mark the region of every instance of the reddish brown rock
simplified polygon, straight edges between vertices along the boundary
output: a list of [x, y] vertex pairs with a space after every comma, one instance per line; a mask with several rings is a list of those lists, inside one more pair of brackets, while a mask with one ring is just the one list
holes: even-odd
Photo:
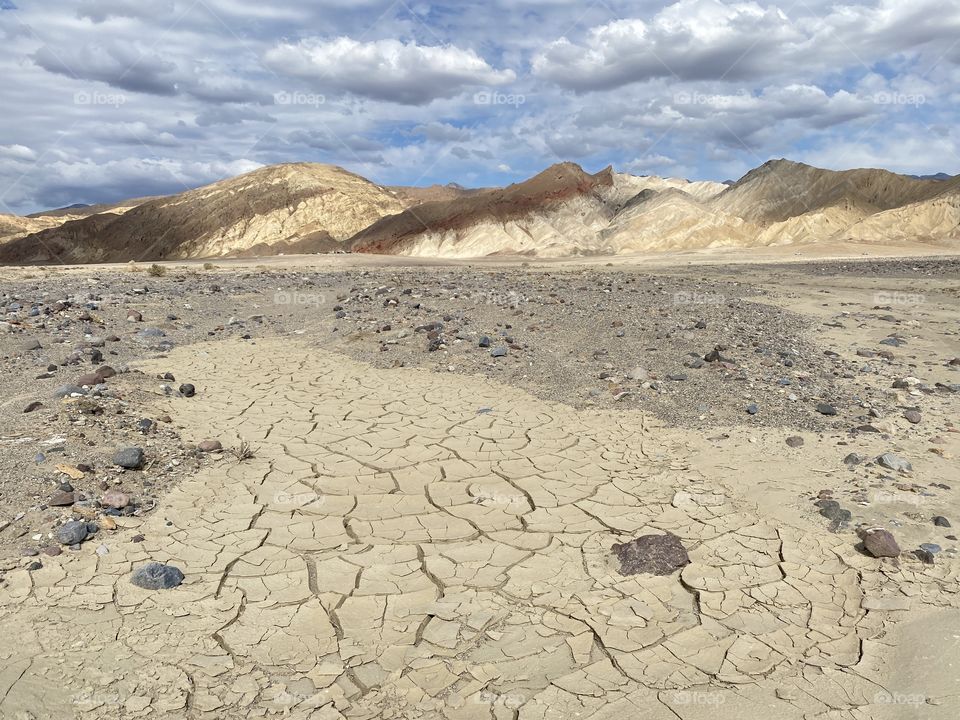
[[121, 509], [127, 507], [130, 503], [130, 496], [117, 490], [110, 490], [105, 492], [100, 501], [102, 506], [110, 508]]
[[871, 555], [878, 558], [885, 557], [899, 557], [901, 551], [893, 535], [888, 531], [882, 528], [867, 528], [858, 530], [858, 535], [863, 542], [865, 550]]
[[686, 550], [677, 536], [668, 533], [664, 535], [646, 535], [624, 544], [614, 544], [611, 549], [621, 563], [620, 574], [631, 575], [646, 573], [663, 576], [669, 575], [690, 563], [689, 557]]

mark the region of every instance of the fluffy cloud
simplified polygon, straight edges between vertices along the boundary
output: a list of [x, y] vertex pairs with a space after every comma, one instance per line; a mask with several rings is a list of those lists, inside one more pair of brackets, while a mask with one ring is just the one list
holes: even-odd
[[425, 46], [393, 40], [362, 42], [345, 37], [329, 41], [313, 39], [293, 44], [281, 44], [265, 53], [265, 62], [274, 72], [309, 81], [318, 91], [342, 92], [373, 99], [412, 105], [424, 105], [436, 99], [454, 97], [468, 88], [479, 86], [496, 86], [516, 80], [513, 70], [497, 71], [474, 52], [453, 46]]
[[832, 166], [880, 165], [917, 174], [960, 171], [957, 107], [960, 103], [960, 3], [940, 0], [755, 0], [466, 0], [400, 4], [389, 0], [328, 0], [322, 3], [250, 0], [45, 0], [41, 3], [0, 0], [0, 104], [13, 110], [0, 116], [0, 207], [26, 213], [56, 205], [174, 192], [264, 163], [307, 161], [335, 163], [383, 184], [450, 182], [488, 186], [516, 181], [560, 160], [576, 160], [592, 171], [611, 163], [620, 169], [722, 180], [734, 178], [771, 157], [787, 157]]
[[960, 5], [923, 0], [908, 5], [898, 0], [882, 0], [878, 6], [852, 5], [834, 7], [825, 17], [817, 14], [792, 18], [777, 6], [762, 7], [756, 3], [722, 3], [715, 0], [682, 0], [665, 8], [650, 19], [620, 19], [591, 29], [582, 43], [564, 37], [550, 43], [532, 59], [532, 71], [539, 78], [578, 92], [604, 90], [665, 77], [680, 81], [725, 80], [729, 81], [760, 80], [794, 72], [799, 68], [812, 71], [874, 62], [883, 57], [939, 44], [943, 53], [953, 48], [960, 25]]

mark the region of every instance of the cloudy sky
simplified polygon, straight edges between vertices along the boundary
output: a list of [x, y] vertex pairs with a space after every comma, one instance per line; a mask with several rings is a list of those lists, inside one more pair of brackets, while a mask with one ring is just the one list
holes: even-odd
[[593, 172], [611, 163], [617, 170], [703, 179], [735, 179], [770, 158], [785, 157], [835, 169], [873, 165], [907, 173], [960, 173], [960, 0], [777, 0], [766, 2], [614, 0], [466, 0], [435, 2], [373, 0], [0, 0], [0, 212], [31, 212], [42, 208], [176, 192], [269, 164], [292, 161], [335, 163], [383, 184], [500, 185], [520, 180], [559, 160], [574, 160]]

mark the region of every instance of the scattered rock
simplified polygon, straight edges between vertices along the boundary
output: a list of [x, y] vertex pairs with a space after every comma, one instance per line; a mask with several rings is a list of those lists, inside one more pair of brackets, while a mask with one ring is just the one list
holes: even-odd
[[52, 507], [67, 507], [73, 505], [75, 501], [75, 495], [73, 492], [58, 490], [52, 494], [47, 504]]
[[882, 528], [873, 527], [875, 528], [863, 528], [858, 530], [857, 534], [863, 542], [864, 547], [869, 554], [876, 558], [887, 557], [899, 557], [901, 551], [893, 535], [888, 531]]
[[189, 398], [195, 396], [196, 392], [195, 385], [187, 383], [180, 385], [179, 390], [180, 394], [185, 397]]
[[787, 438], [785, 442], [789, 447], [794, 448], [798, 448], [804, 446], [804, 439], [799, 436], [792, 436]]
[[140, 469], [143, 465], [145, 457], [143, 449], [138, 447], [129, 447], [118, 450], [113, 457], [113, 464], [123, 468], [133, 470]]
[[107, 508], [122, 509], [130, 505], [131, 499], [129, 495], [118, 490], [110, 490], [103, 494], [100, 502], [102, 506]]
[[916, 424], [920, 423], [922, 419], [922, 416], [920, 412], [913, 410], [908, 410], [903, 413], [903, 417], [911, 423]]
[[135, 570], [130, 579], [130, 583], [147, 590], [162, 590], [175, 588], [183, 582], [184, 576], [180, 570], [173, 566], [152, 562]]
[[88, 527], [86, 522], [74, 520], [66, 523], [58, 528], [54, 534], [56, 540], [63, 545], [72, 546], [83, 542], [88, 537]]
[[885, 453], [877, 458], [877, 463], [883, 467], [893, 471], [902, 472], [909, 472], [913, 470], [912, 465], [909, 461], [903, 459], [891, 453]]
[[934, 525], [938, 527], [943, 527], [948, 528], [952, 526], [948, 519], [943, 516], [934, 516], [932, 519]]
[[645, 535], [624, 544], [613, 544], [612, 551], [621, 562], [620, 575], [632, 575], [646, 573], [663, 576], [668, 575], [689, 564], [690, 559], [678, 536], [668, 533], [664, 535]]
[[825, 403], [821, 403], [816, 406], [817, 412], [825, 416], [837, 416], [837, 409], [833, 405]]
[[211, 453], [221, 451], [223, 447], [221, 442], [217, 440], [206, 440], [199, 443], [197, 447], [202, 452]]

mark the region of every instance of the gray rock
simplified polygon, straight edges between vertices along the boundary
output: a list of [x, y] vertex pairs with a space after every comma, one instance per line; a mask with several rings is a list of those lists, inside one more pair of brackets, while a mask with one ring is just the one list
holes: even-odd
[[88, 536], [88, 528], [86, 522], [73, 520], [66, 523], [55, 530], [55, 539], [61, 544], [70, 546], [82, 543]]
[[852, 516], [849, 510], [843, 509], [837, 501], [824, 499], [815, 503], [820, 509], [819, 514], [828, 519], [838, 526], [842, 523], [849, 522]]
[[787, 438], [785, 442], [789, 447], [794, 448], [798, 448], [804, 446], [804, 439], [799, 436], [792, 436]]
[[113, 464], [126, 469], [138, 469], [142, 467], [144, 460], [144, 452], [142, 448], [136, 447], [129, 447], [118, 450], [113, 457]]
[[632, 575], [646, 573], [663, 576], [668, 575], [689, 564], [690, 560], [686, 550], [677, 536], [668, 533], [664, 535], [646, 535], [624, 544], [613, 544], [612, 551], [621, 562], [620, 575]]
[[822, 403], [817, 405], [816, 409], [818, 413], [827, 416], [833, 416], [837, 415], [837, 409], [832, 405], [826, 403]]
[[54, 397], [60, 399], [72, 396], [73, 395], [86, 395], [87, 391], [78, 385], [67, 384], [57, 388], [54, 393]]
[[131, 583], [141, 588], [149, 590], [162, 590], [175, 588], [183, 582], [184, 576], [180, 570], [173, 566], [152, 562], [135, 570], [130, 579]]
[[943, 516], [934, 516], [932, 519], [934, 525], [938, 527], [944, 527], [948, 528], [952, 526], [948, 519]]
[[507, 347], [497, 347], [491, 351], [490, 355], [494, 358], [498, 358], [507, 356], [508, 352]]
[[903, 417], [911, 423], [916, 424], [920, 423], [922, 419], [922, 416], [920, 412], [913, 410], [908, 410], [903, 413]]
[[195, 396], [196, 392], [195, 386], [188, 383], [180, 385], [179, 390], [180, 394], [186, 397], [190, 398]]
[[891, 453], [885, 453], [877, 458], [877, 463], [887, 469], [900, 472], [909, 472], [913, 470], [912, 465], [909, 461], [903, 459]]

